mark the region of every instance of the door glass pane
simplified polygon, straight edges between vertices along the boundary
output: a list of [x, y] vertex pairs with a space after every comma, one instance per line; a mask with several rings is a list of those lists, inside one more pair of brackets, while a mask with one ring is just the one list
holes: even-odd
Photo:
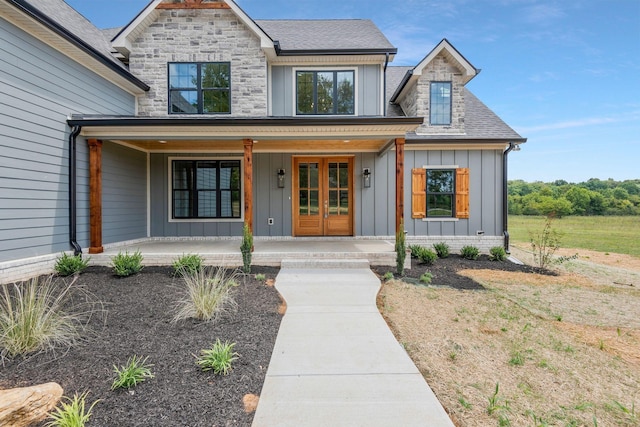
[[348, 165], [348, 163], [340, 163], [340, 167], [339, 172], [340, 172], [339, 181], [339, 187], [342, 188], [348, 188], [349, 184]]
[[310, 163], [309, 166], [309, 188], [318, 188], [319, 186], [319, 178], [318, 163]]
[[336, 188], [339, 186], [338, 183], [338, 164], [336, 163], [329, 163], [329, 188]]
[[341, 190], [340, 193], [340, 203], [339, 214], [342, 215], [348, 215], [349, 213], [349, 194], [348, 190]]
[[318, 190], [309, 190], [309, 215], [318, 215], [319, 213], [319, 194]]
[[308, 215], [309, 213], [309, 206], [308, 208], [309, 201], [308, 194], [308, 190], [304, 189], [303, 191], [302, 188], [299, 192], [299, 214], [302, 215]]
[[306, 163], [302, 163], [297, 167], [299, 168], [298, 173], [299, 171], [298, 177], [299, 175], [299, 187], [300, 189], [304, 188], [308, 188], [308, 164]]
[[338, 191], [336, 190], [330, 190], [329, 193], [329, 215], [334, 215], [338, 214]]

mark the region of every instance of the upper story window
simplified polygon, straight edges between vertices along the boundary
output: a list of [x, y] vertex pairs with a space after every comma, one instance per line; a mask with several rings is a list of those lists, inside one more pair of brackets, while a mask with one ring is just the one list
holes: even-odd
[[301, 115], [351, 115], [355, 114], [355, 92], [354, 88], [355, 74], [354, 70], [336, 71], [310, 71], [302, 70], [296, 72], [296, 114]]
[[430, 86], [430, 125], [451, 125], [451, 109], [452, 104], [451, 89], [452, 85], [451, 82], [432, 82]]
[[169, 114], [219, 114], [230, 113], [231, 109], [230, 102], [230, 62], [217, 62], [213, 63], [169, 63]]

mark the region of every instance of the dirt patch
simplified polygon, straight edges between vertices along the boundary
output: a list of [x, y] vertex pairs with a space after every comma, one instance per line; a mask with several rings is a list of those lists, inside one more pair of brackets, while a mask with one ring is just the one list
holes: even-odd
[[[636, 426], [640, 422], [636, 407], [640, 407], [640, 292], [633, 287], [613, 284], [620, 279], [608, 267], [591, 262], [591, 269], [581, 268], [580, 274], [562, 268], [552, 273], [530, 267], [486, 261], [444, 260], [428, 267], [417, 265], [408, 272], [410, 279], [386, 281], [378, 298], [379, 307], [400, 343], [404, 346], [457, 426], [518, 425], [579, 425]], [[433, 271], [433, 286], [418, 286], [414, 279], [426, 271]]]
[[[215, 324], [192, 321], [172, 323], [175, 303], [179, 298], [180, 279], [173, 277], [169, 268], [145, 268], [141, 274], [122, 279], [114, 278], [106, 268], [92, 267], [80, 276], [78, 284], [84, 286], [104, 307], [107, 320], [94, 316], [90, 325], [93, 333], [87, 341], [70, 349], [53, 360], [50, 352], [5, 362], [0, 368], [0, 388], [6, 388], [55, 381], [63, 387], [66, 396], [89, 391], [88, 401], [101, 400], [94, 408], [90, 426], [251, 426], [253, 412], [246, 413], [242, 398], [248, 394], [260, 394], [281, 318], [277, 311], [280, 300], [276, 290], [255, 279], [253, 275], [243, 276], [241, 284], [232, 291], [238, 305], [237, 310], [222, 315]], [[219, 376], [199, 370], [194, 356], [218, 340], [236, 342], [235, 350], [240, 356], [229, 375]], [[155, 377], [128, 391], [110, 391], [114, 377], [113, 365], [123, 366], [131, 355], [147, 357]], [[252, 267], [253, 273], [264, 273], [270, 280], [276, 276], [278, 269], [264, 267]]]

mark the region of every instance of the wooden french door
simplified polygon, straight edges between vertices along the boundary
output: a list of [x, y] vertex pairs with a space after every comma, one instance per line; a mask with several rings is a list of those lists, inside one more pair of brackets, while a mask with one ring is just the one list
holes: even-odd
[[294, 157], [293, 164], [293, 236], [353, 236], [353, 157]]

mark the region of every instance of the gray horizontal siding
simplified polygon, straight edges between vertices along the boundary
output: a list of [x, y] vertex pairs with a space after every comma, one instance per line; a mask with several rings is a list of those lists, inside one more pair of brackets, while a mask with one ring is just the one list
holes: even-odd
[[[71, 114], [133, 114], [135, 110], [135, 98], [107, 81], [0, 18], [0, 262], [68, 250], [68, 144], [69, 130], [65, 120]], [[88, 246], [88, 150], [84, 139], [78, 138], [78, 240], [83, 247]]]

